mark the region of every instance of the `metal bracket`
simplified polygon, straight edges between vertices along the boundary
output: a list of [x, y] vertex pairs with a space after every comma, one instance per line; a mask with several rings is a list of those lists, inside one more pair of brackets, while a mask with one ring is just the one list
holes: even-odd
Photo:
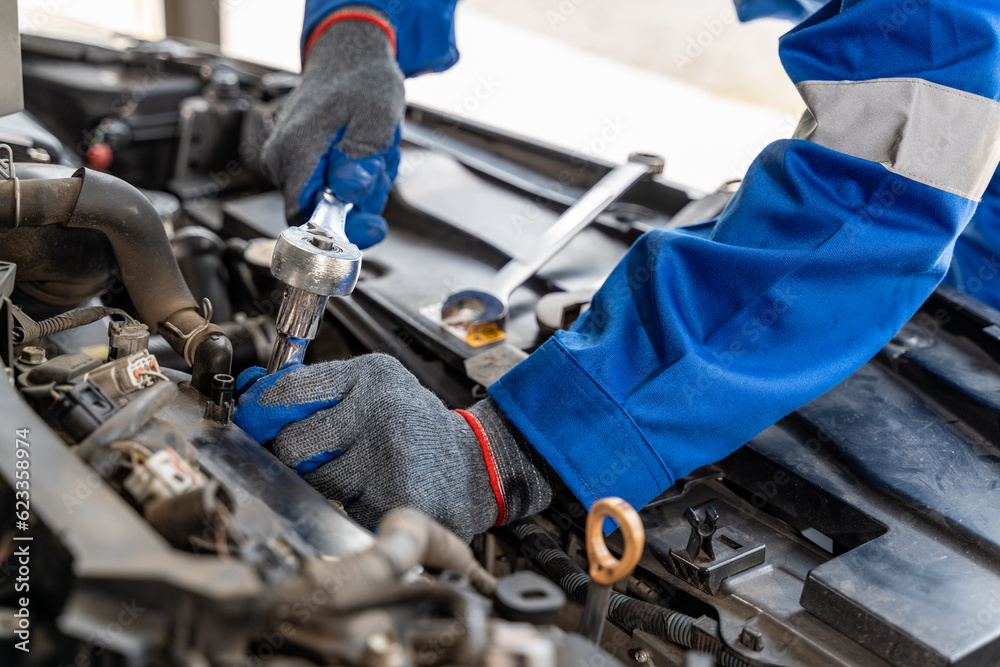
[[15, 165], [12, 148], [6, 144], [0, 144], [0, 153], [6, 153], [6, 157], [0, 157], [0, 179], [13, 181], [14, 227], [19, 227], [21, 217], [20, 212], [20, 182], [16, 175]]
[[9, 379], [13, 382], [13, 335], [14, 323], [13, 314], [15, 309], [10, 299], [14, 287], [16, 272], [16, 265], [5, 262], [0, 262], [0, 360], [6, 368]]

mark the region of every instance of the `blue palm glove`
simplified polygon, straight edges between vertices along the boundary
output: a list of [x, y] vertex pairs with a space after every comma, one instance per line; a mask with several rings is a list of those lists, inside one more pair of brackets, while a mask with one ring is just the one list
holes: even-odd
[[[400, 125], [405, 108], [403, 75], [396, 61], [390, 41], [381, 28], [366, 21], [345, 19], [334, 24], [317, 38], [309, 52], [300, 83], [283, 103], [276, 117], [274, 130], [263, 148], [263, 162], [272, 179], [284, 192], [286, 218], [296, 224], [309, 218], [325, 188], [330, 188], [340, 200], [355, 204], [347, 219], [346, 232], [351, 242], [363, 249], [381, 241], [388, 231], [382, 214], [399, 164]], [[375, 11], [361, 6], [362, 11]]]
[[493, 525], [531, 514], [547, 506], [551, 497], [548, 466], [488, 398], [464, 412], [451, 411], [393, 357], [371, 353], [348, 360], [293, 367], [268, 376], [261, 367], [244, 371], [237, 381], [238, 402], [234, 422], [260, 443], [272, 442], [274, 454], [327, 497], [342, 502], [349, 513], [363, 526], [374, 527], [386, 512], [401, 506], [417, 507], [467, 540]]
[[[318, 411], [336, 404], [338, 397], [328, 395], [319, 396], [314, 400], [303, 400], [299, 397], [274, 403], [262, 399], [276, 383], [295, 370], [307, 367], [301, 364], [297, 364], [285, 368], [268, 376], [265, 367], [252, 367], [242, 372], [236, 380], [235, 395], [240, 405], [233, 419], [239, 427], [257, 442], [262, 444], [274, 439], [283, 427], [312, 415]], [[300, 473], [309, 472], [297, 466], [293, 466]]]

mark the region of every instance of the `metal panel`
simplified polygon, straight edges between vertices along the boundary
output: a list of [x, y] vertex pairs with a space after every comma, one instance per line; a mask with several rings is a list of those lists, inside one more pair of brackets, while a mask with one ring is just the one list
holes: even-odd
[[0, 0], [0, 116], [19, 111], [23, 109], [23, 92], [22, 85], [20, 39], [18, 29], [17, 0]]

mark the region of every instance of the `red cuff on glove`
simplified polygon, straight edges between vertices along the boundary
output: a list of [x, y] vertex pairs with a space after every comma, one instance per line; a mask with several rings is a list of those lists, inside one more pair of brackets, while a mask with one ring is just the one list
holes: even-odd
[[397, 50], [395, 29], [388, 21], [373, 13], [349, 10], [349, 11], [334, 12], [324, 19], [313, 31], [305, 45], [302, 59], [304, 64], [315, 41], [331, 26], [339, 21], [350, 20], [360, 20], [372, 23], [381, 28], [386, 33], [395, 56]]
[[498, 518], [495, 526], [502, 526], [506, 520], [506, 505], [503, 481], [499, 474], [488, 435], [476, 416], [464, 410], [454, 410], [464, 418], [472, 429], [480, 445], [492, 488], [495, 496], [498, 508]]

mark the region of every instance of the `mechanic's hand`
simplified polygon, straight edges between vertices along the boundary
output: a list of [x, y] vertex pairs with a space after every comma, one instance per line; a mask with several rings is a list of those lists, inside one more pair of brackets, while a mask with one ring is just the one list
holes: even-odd
[[328, 187], [342, 200], [356, 205], [347, 218], [346, 233], [351, 242], [363, 249], [381, 241], [388, 230], [381, 215], [398, 168], [399, 158], [399, 127], [405, 108], [404, 77], [397, 63], [388, 36], [380, 27], [363, 20], [343, 20], [335, 23], [318, 36], [308, 52], [300, 84], [286, 99], [277, 113], [274, 130], [263, 149], [263, 163], [274, 183], [284, 191], [287, 219], [296, 224], [308, 220], [323, 190]]
[[234, 422], [261, 444], [273, 440], [273, 452], [327, 497], [343, 502], [348, 512], [362, 525], [373, 528], [387, 511], [402, 506], [414, 507], [435, 518], [467, 541], [489, 527], [535, 513], [546, 507], [551, 499], [548, 466], [489, 398], [478, 402], [465, 415], [448, 409], [392, 356], [372, 354], [346, 360], [294, 367], [266, 377], [262, 367], [245, 370], [237, 381], [238, 404]]

